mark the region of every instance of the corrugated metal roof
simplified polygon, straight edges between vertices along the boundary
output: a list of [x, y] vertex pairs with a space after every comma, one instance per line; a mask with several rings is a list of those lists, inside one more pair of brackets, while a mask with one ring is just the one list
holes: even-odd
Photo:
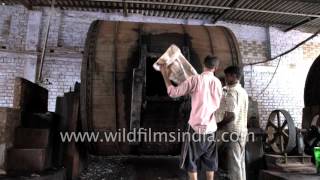
[[[197, 19], [209, 21], [213, 23], [219, 20], [228, 21], [245, 24], [264, 26], [274, 26], [279, 27], [285, 30], [297, 29], [309, 32], [314, 32], [320, 29], [320, 0], [56, 0], [55, 6], [64, 9], [87, 11], [119, 12], [125, 15], [128, 13], [135, 13], [150, 16], [154, 16], [176, 18]], [[0, 0], [0, 3], [10, 4], [22, 4], [30, 9], [39, 7], [50, 6], [52, 0]]]

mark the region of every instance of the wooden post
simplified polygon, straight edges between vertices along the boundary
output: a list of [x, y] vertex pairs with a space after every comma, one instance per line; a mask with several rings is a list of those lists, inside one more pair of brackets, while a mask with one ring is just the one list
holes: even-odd
[[37, 79], [37, 82], [40, 83], [42, 82], [42, 74], [44, 61], [46, 48], [47, 47], [47, 43], [49, 34], [49, 32], [51, 24], [51, 20], [54, 10], [54, 8], [55, 0], [52, 0], [51, 3], [51, 8], [49, 17], [46, 29], [45, 39], [44, 39], [42, 51], [41, 56], [40, 62], [39, 71]]

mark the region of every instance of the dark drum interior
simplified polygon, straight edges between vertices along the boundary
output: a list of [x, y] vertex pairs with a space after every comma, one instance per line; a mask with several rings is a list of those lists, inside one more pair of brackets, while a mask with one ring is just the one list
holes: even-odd
[[[180, 49], [185, 49], [189, 47], [184, 47], [185, 41], [185, 36], [180, 34], [161, 34], [159, 35], [149, 35], [143, 38], [147, 44], [147, 51], [148, 49], [145, 65], [146, 63], [146, 81], [143, 101], [141, 121], [141, 127], [146, 129], [150, 128], [154, 132], [163, 132], [182, 131], [185, 129], [185, 125], [189, 115], [187, 109], [190, 108], [189, 99], [185, 97], [182, 97], [173, 99], [168, 96], [166, 87], [161, 73], [153, 69], [153, 65], [163, 52], [172, 44], [178, 45]], [[168, 151], [171, 154], [176, 155], [180, 153], [180, 143], [176, 142], [175, 143], [155, 142], [150, 143], [142, 142], [138, 152], [145, 154], [167, 154]], [[187, 57], [189, 54], [183, 54]]]

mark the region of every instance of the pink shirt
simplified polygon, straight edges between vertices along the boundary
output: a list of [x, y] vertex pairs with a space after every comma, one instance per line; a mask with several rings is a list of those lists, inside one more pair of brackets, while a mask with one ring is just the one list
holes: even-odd
[[193, 76], [189, 78], [178, 86], [174, 86], [172, 85], [168, 87], [167, 92], [170, 97], [177, 97], [186, 95], [190, 94], [192, 101], [192, 109], [190, 114], [189, 123], [195, 132], [200, 133], [211, 133], [217, 131], [217, 126], [215, 117], [214, 112], [219, 108], [220, 102], [222, 95], [222, 86], [220, 80], [214, 76], [213, 72], [203, 72], [202, 74]]

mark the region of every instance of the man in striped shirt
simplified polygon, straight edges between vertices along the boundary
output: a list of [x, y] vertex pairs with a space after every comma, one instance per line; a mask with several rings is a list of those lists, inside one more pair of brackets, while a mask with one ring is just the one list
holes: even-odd
[[218, 121], [219, 137], [221, 136], [219, 147], [219, 157], [226, 157], [227, 159], [224, 158], [220, 160], [223, 161], [223, 168], [226, 170], [230, 180], [246, 180], [245, 159], [245, 149], [247, 134], [247, 125], [248, 103], [248, 95], [246, 91], [239, 82], [241, 78], [242, 73], [239, 67], [235, 66], [231, 66], [226, 68], [224, 72], [227, 85], [223, 89], [223, 95], [220, 106], [219, 110], [215, 113]]

